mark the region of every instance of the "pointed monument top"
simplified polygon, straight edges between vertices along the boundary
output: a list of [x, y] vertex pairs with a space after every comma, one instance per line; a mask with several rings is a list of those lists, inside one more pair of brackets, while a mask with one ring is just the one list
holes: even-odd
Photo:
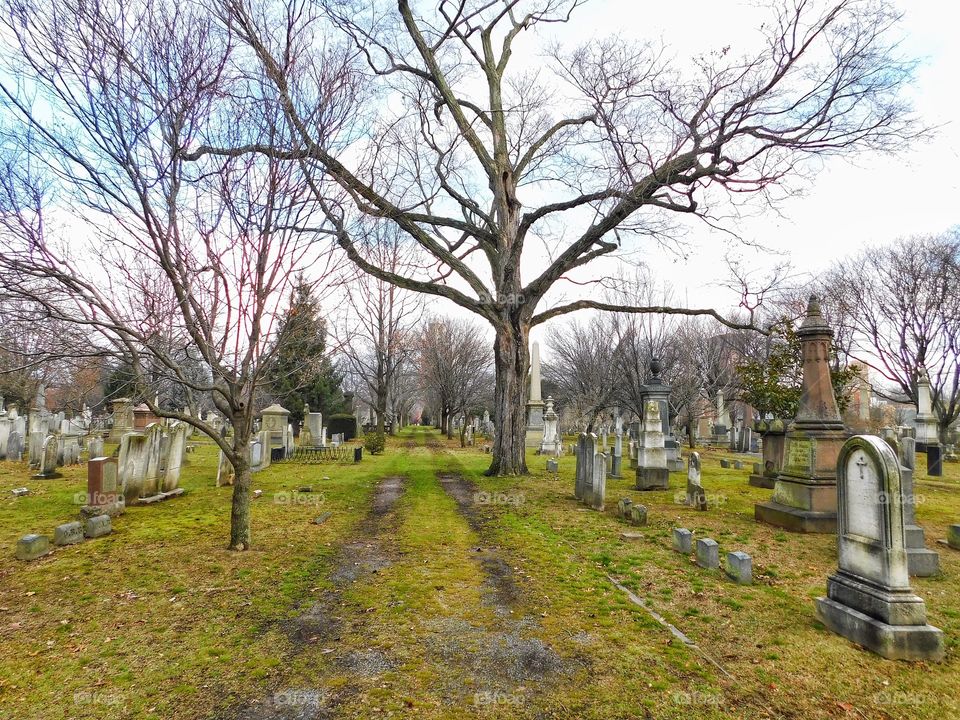
[[801, 337], [808, 335], [826, 335], [832, 338], [833, 332], [822, 315], [819, 297], [815, 293], [809, 297], [806, 315], [798, 332]]
[[822, 315], [821, 311], [819, 297], [815, 294], [813, 294], [809, 297], [807, 311], [807, 315]]

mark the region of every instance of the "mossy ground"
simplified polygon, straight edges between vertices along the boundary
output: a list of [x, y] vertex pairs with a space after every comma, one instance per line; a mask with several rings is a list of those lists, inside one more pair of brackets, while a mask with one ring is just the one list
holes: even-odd
[[[239, 718], [264, 697], [317, 704], [304, 709], [318, 717], [515, 718], [959, 718], [957, 640], [960, 635], [960, 553], [935, 544], [960, 517], [960, 466], [948, 465], [942, 482], [927, 483], [921, 457], [918, 518], [941, 556], [942, 576], [912, 582], [927, 604], [929, 621], [947, 634], [948, 661], [938, 665], [885, 661], [824, 630], [814, 619], [813, 604], [836, 565], [834, 537], [794, 535], [753, 522], [753, 505], [771, 494], [746, 485], [748, 470], [720, 469], [718, 451], [703, 451], [703, 484], [716, 506], [701, 514], [674, 502], [686, 479], [674, 473], [669, 492], [635, 492], [629, 478], [608, 480], [607, 512], [586, 511], [572, 499], [574, 458], [562, 457], [558, 477], [545, 473], [545, 459], [530, 455], [531, 477], [484, 478], [489, 457], [475, 448], [462, 450], [429, 431], [413, 429], [391, 442], [386, 453], [354, 465], [274, 465], [254, 478], [263, 495], [253, 507], [254, 550], [243, 554], [227, 551], [230, 488], [215, 488], [216, 451], [201, 443], [182, 474], [185, 496], [153, 506], [128, 508], [109, 537], [61, 549], [39, 561], [24, 564], [13, 559], [15, 539], [29, 532], [48, 533], [77, 514], [74, 495], [85, 490], [83, 467], [66, 468], [60, 480], [31, 480], [25, 464], [0, 463], [0, 585], [0, 719]], [[753, 556], [755, 584], [744, 588], [670, 550], [670, 530], [680, 525], [719, 541], [722, 555], [741, 548]], [[291, 624], [336, 586], [335, 632], [298, 642], [290, 632]], [[702, 654], [681, 644], [609, 582], [608, 574], [620, 580], [699, 645]], [[348, 542], [386, 556], [374, 569], [338, 585]], [[378, 480], [402, 476], [405, 488], [387, 519], [368, 515]], [[632, 529], [614, 515], [620, 496], [648, 505], [650, 524]], [[468, 514], [439, 475], [462, 477], [477, 494]], [[377, 522], [385, 523], [385, 542], [370, 539]], [[25, 484], [32, 492], [15, 499], [9, 490]], [[641, 533], [641, 539], [620, 540], [627, 529]], [[319, 526], [310, 521], [327, 511], [331, 516]], [[517, 591], [503, 601], [505, 586]]]

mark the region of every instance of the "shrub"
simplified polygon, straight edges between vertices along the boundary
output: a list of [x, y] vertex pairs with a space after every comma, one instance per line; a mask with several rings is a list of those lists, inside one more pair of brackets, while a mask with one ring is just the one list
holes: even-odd
[[383, 452], [385, 448], [385, 434], [373, 431], [375, 432], [367, 432], [364, 437], [364, 446], [367, 452], [373, 455], [379, 454]]

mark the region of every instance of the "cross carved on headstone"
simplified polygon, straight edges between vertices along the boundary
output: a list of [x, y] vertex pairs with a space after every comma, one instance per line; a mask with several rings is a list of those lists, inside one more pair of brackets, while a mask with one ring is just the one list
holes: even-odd
[[868, 463], [862, 455], [856, 462], [860, 469], [860, 479], [864, 479], [864, 470]]

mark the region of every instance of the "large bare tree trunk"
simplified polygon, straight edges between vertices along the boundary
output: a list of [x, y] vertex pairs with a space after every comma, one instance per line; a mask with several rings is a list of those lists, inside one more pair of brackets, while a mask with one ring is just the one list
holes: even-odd
[[526, 410], [526, 381], [529, 362], [529, 326], [519, 323], [509, 323], [497, 327], [495, 350], [495, 366], [496, 376], [494, 401], [495, 417], [499, 422], [495, 433], [492, 462], [487, 475], [522, 475], [528, 472], [525, 460]]
[[230, 550], [249, 550], [251, 546], [251, 529], [250, 508], [252, 479], [249, 444], [250, 434], [250, 418], [236, 414], [233, 418], [234, 435], [233, 446], [235, 457], [230, 459], [234, 467], [235, 477], [232, 497], [230, 543]]

